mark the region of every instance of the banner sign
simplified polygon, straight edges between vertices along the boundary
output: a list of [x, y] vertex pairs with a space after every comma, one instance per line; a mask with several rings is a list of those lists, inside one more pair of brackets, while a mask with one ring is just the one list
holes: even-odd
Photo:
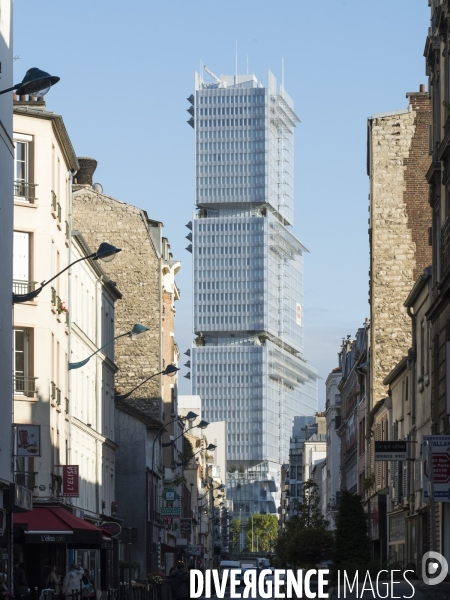
[[104, 522], [106, 523], [102, 523], [101, 528], [106, 531], [109, 532], [112, 537], [115, 537], [121, 534], [121, 525], [117, 523], [113, 522]]
[[302, 325], [302, 307], [298, 302], [296, 305], [296, 324], [300, 326]]
[[203, 551], [203, 545], [195, 545], [188, 543], [188, 548], [187, 546], [188, 554], [189, 554], [193, 556], [201, 556], [201, 555]]
[[181, 518], [180, 523], [180, 533], [183, 534], [190, 534], [192, 531], [192, 519], [190, 518]]
[[433, 497], [436, 502], [450, 502], [450, 436], [446, 435], [437, 435], [433, 436], [423, 436], [423, 447], [422, 451], [423, 469], [423, 499], [429, 501], [429, 487], [431, 470], [429, 467], [429, 462], [428, 457], [432, 455], [433, 487], [434, 492]]
[[407, 459], [407, 441], [375, 441], [375, 461], [403, 461]]
[[79, 498], [79, 465], [63, 465], [63, 497], [74, 498]]
[[16, 433], [15, 438], [15, 446], [16, 450], [15, 455], [20, 457], [41, 456], [40, 425], [16, 424], [15, 429]]

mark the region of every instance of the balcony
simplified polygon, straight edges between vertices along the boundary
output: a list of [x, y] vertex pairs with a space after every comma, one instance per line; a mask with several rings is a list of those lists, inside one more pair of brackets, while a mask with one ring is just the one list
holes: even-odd
[[59, 223], [61, 223], [62, 213], [61, 205], [58, 202], [57, 205], [57, 216]]
[[56, 218], [57, 208], [57, 197], [54, 191], [51, 191], [51, 207], [53, 216]]
[[53, 495], [58, 496], [58, 497], [62, 495], [62, 476], [51, 473], [50, 476], [51, 476], [51, 480], [50, 489], [53, 494]]
[[26, 202], [32, 204], [34, 204], [37, 199], [35, 193], [36, 184], [22, 181], [14, 180], [14, 201]]
[[69, 399], [67, 398], [65, 398], [65, 414], [68, 415], [69, 413]]
[[23, 472], [16, 472], [14, 477], [15, 483], [23, 487], [24, 487], [33, 492], [36, 487], [36, 478], [37, 472], [31, 472], [25, 471]]
[[16, 294], [26, 294], [31, 292], [35, 290], [36, 288], [36, 283], [38, 282], [23, 280], [13, 280], [13, 293]]
[[61, 390], [57, 388], [56, 391], [56, 403], [59, 407], [61, 404], [61, 399], [62, 393], [61, 395]]
[[19, 376], [14, 376], [13, 383], [14, 395], [20, 395], [28, 397], [34, 397], [36, 392], [36, 383], [37, 377]]

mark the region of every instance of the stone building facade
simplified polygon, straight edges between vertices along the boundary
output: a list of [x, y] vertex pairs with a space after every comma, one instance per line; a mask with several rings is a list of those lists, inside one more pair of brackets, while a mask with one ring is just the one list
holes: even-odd
[[173, 336], [174, 301], [177, 295], [173, 278], [180, 264], [173, 260], [167, 240], [162, 236], [163, 224], [150, 219], [145, 211], [108, 196], [92, 186], [92, 176], [97, 164], [93, 158], [79, 158], [80, 166], [73, 189], [73, 229], [81, 231], [92, 248], [105, 240], [122, 250], [111, 263], [104, 265], [108, 276], [116, 282], [124, 297], [117, 307], [115, 318], [116, 335], [128, 331], [137, 322], [149, 328], [146, 334], [134, 343], [121, 340], [116, 343], [114, 360], [119, 369], [116, 375], [116, 394], [133, 393], [124, 401], [116, 401], [115, 430], [118, 447], [116, 454], [117, 516], [123, 520], [123, 526], [137, 528], [137, 543], [133, 544], [131, 560], [139, 563], [143, 574], [157, 568], [156, 548], [166, 524], [162, 519], [159, 510], [164, 473], [160, 431], [164, 422], [172, 421], [171, 415], [178, 411], [171, 398], [176, 399], [177, 377], [159, 375], [149, 378], [165, 369], [165, 361], [176, 361], [178, 353]]
[[370, 178], [369, 230], [370, 248], [370, 345], [371, 351], [370, 394], [372, 407], [387, 394], [383, 380], [411, 346], [411, 332], [410, 321], [403, 304], [416, 278], [431, 261], [431, 250], [428, 244], [428, 229], [431, 223], [431, 212], [429, 207], [426, 174], [430, 163], [428, 141], [430, 118], [430, 101], [422, 85], [420, 92], [407, 94], [409, 102], [408, 107], [401, 110], [373, 115], [368, 122], [368, 174]]

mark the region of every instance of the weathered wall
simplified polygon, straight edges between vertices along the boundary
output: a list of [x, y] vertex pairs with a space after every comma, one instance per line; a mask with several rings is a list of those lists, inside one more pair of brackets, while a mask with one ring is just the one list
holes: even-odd
[[[115, 343], [115, 361], [119, 368], [116, 378], [116, 387], [121, 394], [127, 393], [137, 385], [151, 375], [162, 370], [161, 326], [161, 291], [160, 260], [156, 253], [147, 228], [153, 226], [148, 223], [144, 211], [95, 191], [89, 186], [75, 186], [73, 197], [73, 229], [81, 232], [92, 249], [96, 249], [101, 242], [106, 241], [122, 249], [111, 262], [101, 264], [109, 277], [116, 282], [123, 295], [122, 301], [117, 304], [115, 314], [115, 327], [116, 335], [130, 330], [136, 322], [144, 325], [150, 329], [145, 335], [135, 340], [123, 338]], [[161, 376], [152, 379], [137, 390], [125, 403], [121, 403], [121, 408], [133, 414], [160, 420], [161, 416]]]
[[371, 314], [371, 401], [373, 405], [386, 396], [387, 388], [382, 383], [384, 379], [407, 352], [411, 344], [411, 323], [403, 304], [416, 278], [431, 261], [431, 253], [428, 245], [428, 227], [432, 224], [425, 176], [430, 162], [428, 151], [428, 127], [430, 120], [430, 104], [426, 93], [408, 94], [411, 110], [374, 117], [370, 120], [369, 140], [371, 189], [370, 218], [370, 249], [371, 253], [370, 290]]

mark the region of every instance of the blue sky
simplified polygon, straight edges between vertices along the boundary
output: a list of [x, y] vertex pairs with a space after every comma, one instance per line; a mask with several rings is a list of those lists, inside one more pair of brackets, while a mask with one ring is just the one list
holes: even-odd
[[[265, 84], [267, 67], [281, 80], [281, 62], [284, 57], [285, 85], [301, 121], [296, 132], [295, 179], [295, 232], [311, 252], [305, 259], [305, 355], [323, 378], [319, 387], [319, 407], [325, 403], [324, 382], [329, 371], [337, 365], [337, 354], [342, 337], [353, 335], [368, 315], [368, 200], [369, 184], [366, 172], [366, 118], [374, 113], [407, 107], [406, 92], [415, 91], [426, 81], [423, 51], [429, 20], [427, 0], [378, 0], [374, 3], [359, 0], [279, 1], [256, 0], [217, 2], [156, 2], [152, 0], [79, 0], [75, 3], [58, 0], [14, 0], [14, 28], [15, 78], [18, 82], [29, 67], [36, 66], [62, 77], [47, 97], [47, 108], [62, 114], [77, 155], [95, 157], [99, 164], [94, 179], [103, 185], [105, 193], [146, 209], [150, 217], [163, 222], [175, 256], [183, 263], [177, 280], [183, 296], [178, 304], [176, 338], [183, 353], [191, 344], [191, 255], [186, 251], [185, 228], [193, 210], [193, 131], [187, 124], [187, 97], [193, 92], [193, 74], [202, 61], [216, 74], [234, 74], [237, 40], [239, 72], [252, 72]], [[180, 376], [181, 393], [189, 393], [189, 382]]]

